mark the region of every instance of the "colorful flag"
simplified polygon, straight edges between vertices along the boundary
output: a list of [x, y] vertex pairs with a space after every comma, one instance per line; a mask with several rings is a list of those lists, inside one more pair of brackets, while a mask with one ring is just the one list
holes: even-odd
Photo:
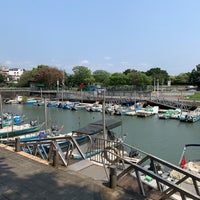
[[181, 168], [185, 168], [186, 166], [186, 158], [184, 154], [181, 160], [180, 165]]

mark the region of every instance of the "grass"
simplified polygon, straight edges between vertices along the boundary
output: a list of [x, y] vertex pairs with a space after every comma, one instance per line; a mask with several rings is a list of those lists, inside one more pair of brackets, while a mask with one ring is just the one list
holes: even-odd
[[190, 96], [186, 96], [185, 99], [187, 100], [191, 100], [200, 101], [200, 93], [199, 92], [195, 92], [194, 94]]

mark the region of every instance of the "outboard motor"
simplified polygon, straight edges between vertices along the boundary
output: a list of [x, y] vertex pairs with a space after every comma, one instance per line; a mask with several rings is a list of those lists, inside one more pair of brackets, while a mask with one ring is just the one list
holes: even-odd
[[115, 140], [116, 136], [115, 138], [115, 133], [112, 131], [108, 130], [108, 138], [111, 140]]
[[140, 153], [136, 150], [132, 148], [130, 152], [129, 153], [129, 157], [132, 158], [137, 157], [139, 154]]

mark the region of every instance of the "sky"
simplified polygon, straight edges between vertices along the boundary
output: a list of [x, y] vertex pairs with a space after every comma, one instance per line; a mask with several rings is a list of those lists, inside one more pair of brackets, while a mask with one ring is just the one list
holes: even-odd
[[191, 72], [200, 62], [200, 0], [90, 0], [0, 0], [0, 65], [4, 65], [10, 67], [21, 67], [25, 69], [30, 70], [42, 64], [52, 66], [71, 74], [74, 66], [86, 66], [93, 72], [96, 70], [104, 70], [111, 73], [122, 72], [128, 69], [134, 69], [140, 71], [147, 71], [152, 68], [159, 68], [167, 71], [169, 75], [178, 75], [181, 73]]

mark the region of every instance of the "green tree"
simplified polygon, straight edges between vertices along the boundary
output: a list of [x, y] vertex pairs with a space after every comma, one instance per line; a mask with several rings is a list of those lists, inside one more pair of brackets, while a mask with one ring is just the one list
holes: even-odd
[[19, 87], [29, 87], [30, 85], [30, 81], [31, 81], [35, 80], [33, 79], [34, 69], [30, 71], [25, 71], [21, 76], [19, 81], [18, 84]]
[[159, 80], [160, 84], [166, 84], [169, 78], [169, 76], [166, 70], [162, 70], [159, 68], [152, 68], [145, 73], [147, 76], [151, 76], [152, 78], [152, 83], [153, 85], [153, 81], [156, 80], [156, 81]]
[[0, 84], [5, 82], [5, 78], [1, 73], [0, 76]]
[[104, 70], [97, 70], [93, 72], [93, 76], [94, 78], [96, 83], [101, 85], [104, 86], [108, 86], [109, 81], [110, 73]]
[[129, 85], [133, 85], [140, 86], [150, 85], [152, 81], [151, 77], [149, 77], [145, 74], [141, 72], [133, 71], [129, 73], [128, 72], [127, 78], [128, 76], [128, 81]]
[[75, 86], [74, 75], [67, 75], [65, 85], [69, 88], [71, 88]]
[[193, 69], [190, 75], [189, 79], [191, 84], [196, 85], [194, 86], [198, 86], [199, 89], [200, 87], [200, 65], [199, 63], [196, 67], [196, 69]]
[[183, 73], [179, 74], [180, 75], [173, 77], [175, 78], [171, 80], [173, 85], [188, 85], [189, 83], [189, 81], [190, 73]]
[[91, 72], [87, 67], [83, 66], [75, 66], [75, 68], [74, 66], [72, 70], [74, 73], [73, 77], [74, 85], [75, 83], [78, 87], [81, 83], [84, 83], [90, 79], [92, 75], [91, 76]]
[[116, 86], [123, 85], [127, 85], [127, 76], [125, 74], [121, 73], [115, 73], [111, 75], [109, 79], [109, 85]]
[[132, 72], [137, 72], [137, 70], [131, 69], [127, 69], [122, 73], [126, 75], [127, 75]]

